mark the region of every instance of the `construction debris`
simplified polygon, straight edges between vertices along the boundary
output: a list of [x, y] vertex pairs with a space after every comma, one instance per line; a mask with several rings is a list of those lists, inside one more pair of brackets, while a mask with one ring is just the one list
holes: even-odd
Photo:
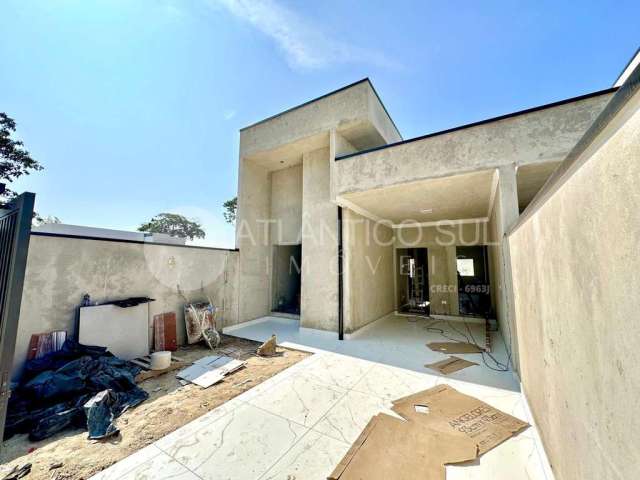
[[27, 353], [27, 360], [31, 360], [40, 358], [50, 353], [60, 350], [66, 339], [67, 332], [63, 330], [58, 330], [50, 332], [35, 334], [31, 336]]
[[28, 475], [31, 471], [32, 465], [31, 463], [27, 463], [21, 467], [16, 466], [7, 474], [1, 480], [18, 480]]
[[445, 375], [448, 375], [455, 372], [474, 365], [478, 365], [477, 363], [473, 362], [454, 356], [450, 356], [450, 357], [444, 360], [430, 364], [426, 364], [425, 367], [429, 368], [438, 372]]
[[246, 362], [224, 356], [209, 356], [197, 360], [194, 364], [178, 373], [177, 378], [190, 382], [205, 388], [222, 381], [225, 376], [234, 372], [244, 366]]
[[136, 383], [139, 383], [150, 378], [156, 377], [168, 372], [183, 368], [190, 363], [179, 357], [172, 355], [170, 364], [168, 368], [161, 370], [155, 370], [151, 369], [151, 357], [148, 355], [143, 357], [139, 357], [130, 361], [142, 369], [135, 378]]
[[445, 465], [471, 461], [529, 426], [525, 423], [475, 398], [465, 395], [446, 385], [440, 385], [433, 388], [394, 401], [392, 410], [404, 419], [399, 419], [383, 413], [373, 417], [330, 476], [328, 480], [386, 480], [390, 478], [405, 479], [421, 478], [427, 480], [445, 480]]
[[184, 315], [186, 327], [188, 344], [193, 344], [203, 340], [203, 332], [208, 329], [213, 329], [215, 332], [215, 307], [210, 303], [205, 302], [201, 303], [184, 304]]
[[433, 342], [426, 344], [430, 349], [441, 353], [452, 354], [463, 354], [482, 353], [484, 350], [477, 345], [471, 343], [461, 342]]
[[104, 347], [81, 345], [68, 338], [62, 348], [39, 359], [27, 361], [20, 383], [14, 390], [9, 400], [7, 418], [5, 429], [5, 439], [16, 433], [28, 433], [31, 441], [43, 440], [69, 427], [87, 427], [87, 417], [83, 406], [98, 393], [109, 389], [118, 395], [118, 404], [122, 407], [116, 412], [115, 417], [126, 408], [133, 407], [148, 398], [148, 394], [136, 386], [134, 379], [141, 369], [129, 362], [114, 356]]
[[257, 350], [257, 355], [266, 357], [275, 355], [276, 353], [277, 341], [276, 336], [274, 333], [270, 338], [261, 345]]
[[154, 343], [155, 351], [176, 351], [177, 347], [176, 312], [168, 312], [154, 315], [153, 319], [154, 333]]

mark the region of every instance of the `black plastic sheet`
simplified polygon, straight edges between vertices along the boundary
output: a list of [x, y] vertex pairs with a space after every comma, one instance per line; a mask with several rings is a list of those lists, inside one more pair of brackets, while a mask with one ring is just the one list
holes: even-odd
[[[5, 432], [5, 439], [17, 433], [29, 433], [29, 438], [35, 441], [47, 438], [67, 428], [87, 427], [87, 412], [84, 405], [98, 393], [109, 390], [115, 399], [111, 406], [112, 422], [125, 410], [139, 404], [148, 398], [148, 394], [135, 384], [135, 376], [141, 371], [138, 366], [114, 356], [103, 347], [85, 346], [68, 339], [60, 350], [39, 359], [27, 362], [21, 383], [12, 393], [9, 403]], [[103, 429], [106, 434], [108, 428], [90, 427], [96, 431]], [[100, 420], [100, 425], [104, 424], [104, 420]]]

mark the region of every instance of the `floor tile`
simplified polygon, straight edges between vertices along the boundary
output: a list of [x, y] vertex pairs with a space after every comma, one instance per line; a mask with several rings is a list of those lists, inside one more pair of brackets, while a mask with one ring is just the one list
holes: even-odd
[[260, 480], [325, 480], [348, 450], [350, 445], [313, 431], [310, 431], [270, 469]]
[[302, 375], [297, 375], [283, 381], [271, 389], [251, 399], [249, 403], [270, 412], [281, 416], [305, 426], [310, 427], [314, 424], [345, 394], [347, 390], [318, 383]]
[[306, 376], [319, 383], [350, 389], [366, 374], [373, 365], [369, 362], [341, 355], [331, 354], [319, 354], [317, 360], [306, 368], [300, 371], [300, 374]]
[[150, 445], [124, 459], [105, 470], [91, 477], [91, 480], [109, 480], [171, 478], [168, 476], [160, 476], [160, 472], [171, 472], [177, 477], [170, 477], [182, 480], [194, 480], [198, 478], [193, 475], [164, 453], [154, 445]]
[[437, 377], [425, 374], [420, 374], [402, 369], [376, 364], [353, 388], [353, 390], [368, 394], [389, 400], [394, 400], [419, 391], [433, 387], [436, 383]]
[[205, 480], [255, 479], [264, 473], [279, 458], [283, 455], [306, 433], [307, 429], [283, 418], [264, 411], [251, 405], [244, 404], [222, 417], [185, 437], [168, 441], [162, 439], [157, 443], [158, 447]]
[[354, 391], [350, 391], [332, 408], [331, 408], [313, 428], [315, 430], [326, 435], [350, 444], [352, 444], [372, 417], [378, 413], [383, 412], [395, 416], [395, 413], [390, 410], [391, 402], [387, 400], [367, 394]]

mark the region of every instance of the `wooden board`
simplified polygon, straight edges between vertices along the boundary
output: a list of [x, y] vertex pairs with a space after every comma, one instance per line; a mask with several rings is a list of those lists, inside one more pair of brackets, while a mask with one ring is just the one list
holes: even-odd
[[191, 362], [184, 361], [182, 358], [172, 356], [171, 363], [168, 368], [161, 370], [150, 370], [150, 356], [144, 356], [129, 361], [144, 369], [135, 378], [136, 383], [139, 383], [150, 378], [153, 378], [175, 370], [181, 369], [189, 365]]
[[153, 319], [154, 329], [154, 347], [155, 351], [177, 351], [176, 313], [174, 312], [166, 312], [160, 314], [154, 315]]

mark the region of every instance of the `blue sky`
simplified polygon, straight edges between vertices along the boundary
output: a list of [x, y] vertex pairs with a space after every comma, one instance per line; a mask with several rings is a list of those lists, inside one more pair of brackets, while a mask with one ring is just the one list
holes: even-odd
[[411, 137], [609, 87], [639, 45], [640, 2], [572, 2], [368, 1], [200, 0], [3, 0], [0, 5], [0, 109], [16, 119], [20, 137], [45, 169], [11, 185], [14, 190], [36, 191], [39, 213], [58, 216], [65, 223], [132, 230], [158, 212], [171, 211], [200, 219], [208, 233], [204, 245], [233, 246], [233, 228], [223, 222], [221, 203], [236, 194], [238, 130], [244, 126], [366, 76], [370, 77], [405, 138]]

